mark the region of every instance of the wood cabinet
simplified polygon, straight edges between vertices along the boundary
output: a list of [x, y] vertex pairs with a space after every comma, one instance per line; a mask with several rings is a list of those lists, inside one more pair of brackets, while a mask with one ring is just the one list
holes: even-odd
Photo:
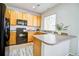
[[33, 16], [33, 26], [41, 26], [41, 16]]
[[[10, 19], [10, 26], [16, 26], [17, 20], [17, 19], [26, 20], [27, 20], [27, 25], [30, 26], [40, 26], [41, 20], [41, 16], [36, 16], [31, 14], [18, 11], [11, 9], [6, 9], [5, 17]], [[15, 44], [16, 44], [16, 32], [10, 32], [10, 38], [9, 43], [10, 45]], [[33, 37], [31, 36], [33, 36], [35, 32], [28, 32], [28, 40], [29, 38], [28, 42], [29, 42], [33, 41]]]
[[28, 14], [26, 13], [22, 13], [23, 15], [23, 20], [28, 20]]
[[6, 12], [5, 17], [10, 18], [10, 25], [16, 25], [17, 19], [26, 20], [27, 20], [27, 25], [30, 26], [40, 26], [41, 24], [41, 16], [38, 16], [26, 13], [18, 11], [17, 11], [10, 9], [6, 9]]
[[38, 21], [37, 17], [38, 16], [33, 16], [33, 26], [37, 26], [37, 19]]
[[34, 37], [32, 38], [34, 38], [33, 43], [34, 43], [33, 50], [33, 55], [36, 56], [41, 56], [41, 41]]
[[[34, 42], [33, 51], [33, 55], [36, 56], [41, 56], [41, 44], [42, 42], [38, 39], [34, 37], [33, 38], [33, 44]], [[34, 36], [35, 35], [41, 35], [46, 33], [40, 32], [35, 32]]]
[[10, 19], [10, 25], [16, 25], [16, 12], [14, 10], [10, 9], [6, 9], [5, 17]]
[[10, 37], [9, 44], [12, 45], [16, 44], [16, 32], [10, 32]]
[[37, 26], [41, 26], [41, 16], [37, 16]]
[[20, 19], [23, 20], [23, 16], [22, 12], [18, 11], [14, 11], [16, 12], [16, 19]]
[[10, 25], [16, 25], [16, 17], [17, 15], [15, 11], [13, 10], [11, 10], [10, 15]]
[[11, 10], [10, 9], [6, 9], [5, 16], [6, 18], [10, 18], [10, 16], [11, 12], [10, 14]]
[[36, 33], [34, 32], [28, 32], [28, 42], [33, 42], [33, 35]]
[[28, 16], [28, 24], [27, 25], [29, 26], [33, 26], [33, 16], [30, 14], [26, 15]]

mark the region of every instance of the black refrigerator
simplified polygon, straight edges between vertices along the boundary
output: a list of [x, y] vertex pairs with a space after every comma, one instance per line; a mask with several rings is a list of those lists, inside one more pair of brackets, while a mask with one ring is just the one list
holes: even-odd
[[5, 47], [8, 46], [9, 43], [8, 42], [10, 34], [10, 20], [7, 18], [5, 18], [6, 6], [5, 4], [1, 3], [0, 4], [0, 56], [5, 56]]

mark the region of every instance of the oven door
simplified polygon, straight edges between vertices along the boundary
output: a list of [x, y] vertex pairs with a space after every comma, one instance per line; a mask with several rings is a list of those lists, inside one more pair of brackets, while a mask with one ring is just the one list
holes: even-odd
[[23, 32], [24, 28], [18, 28], [16, 29], [17, 33], [16, 31], [17, 36], [16, 39], [16, 43], [19, 44], [27, 43], [28, 41], [28, 32]]

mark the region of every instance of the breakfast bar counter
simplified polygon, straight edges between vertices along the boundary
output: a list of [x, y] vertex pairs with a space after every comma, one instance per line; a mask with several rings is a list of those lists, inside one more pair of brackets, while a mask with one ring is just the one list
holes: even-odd
[[[33, 41], [34, 45], [33, 51], [34, 49], [33, 54], [35, 56], [42, 56], [40, 55], [44, 56], [48, 56], [48, 55], [52, 56], [56, 55], [54, 56], [59, 55], [57, 56], [62, 55], [67, 55], [69, 51], [69, 45], [70, 47], [69, 43], [70, 45], [70, 40], [74, 38], [76, 38], [76, 36], [70, 35], [61, 35], [50, 33], [47, 33], [43, 34], [39, 34], [41, 35], [37, 34], [38, 35], [33, 35], [34, 39]], [[51, 51], [52, 51], [52, 52], [51, 53]], [[58, 51], [58, 52], [57, 53], [57, 51]], [[59, 51], [60, 51], [60, 52], [59, 53]], [[61, 51], [62, 51], [62, 52], [61, 53]]]
[[43, 42], [49, 44], [56, 44], [64, 41], [67, 40], [71, 39], [76, 37], [77, 36], [69, 35], [60, 35], [51, 33], [47, 33], [47, 34], [35, 35], [34, 36], [34, 37]]

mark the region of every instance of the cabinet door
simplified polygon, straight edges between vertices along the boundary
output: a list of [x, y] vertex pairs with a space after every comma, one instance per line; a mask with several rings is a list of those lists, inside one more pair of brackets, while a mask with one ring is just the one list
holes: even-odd
[[11, 10], [10, 9], [6, 9], [5, 17], [8, 18], [10, 18], [11, 12], [10, 14]]
[[28, 26], [32, 26], [33, 24], [33, 16], [30, 14], [26, 15], [28, 16], [28, 24], [27, 22]]
[[10, 20], [10, 24], [12, 25], [16, 25], [16, 12], [13, 10], [11, 10], [10, 15], [11, 13]]
[[33, 55], [36, 56], [41, 56], [41, 41], [38, 39], [34, 37], [33, 42], [34, 43], [33, 50]]
[[28, 20], [28, 15], [25, 13], [23, 13], [23, 20]]
[[33, 42], [33, 35], [36, 33], [34, 32], [28, 32], [28, 42]]
[[33, 16], [33, 26], [37, 26], [37, 16]]
[[10, 36], [9, 45], [12, 45], [16, 44], [16, 32], [10, 32]]
[[16, 19], [20, 19], [23, 20], [23, 17], [22, 12], [16, 11]]
[[37, 16], [37, 26], [41, 26], [41, 16]]

